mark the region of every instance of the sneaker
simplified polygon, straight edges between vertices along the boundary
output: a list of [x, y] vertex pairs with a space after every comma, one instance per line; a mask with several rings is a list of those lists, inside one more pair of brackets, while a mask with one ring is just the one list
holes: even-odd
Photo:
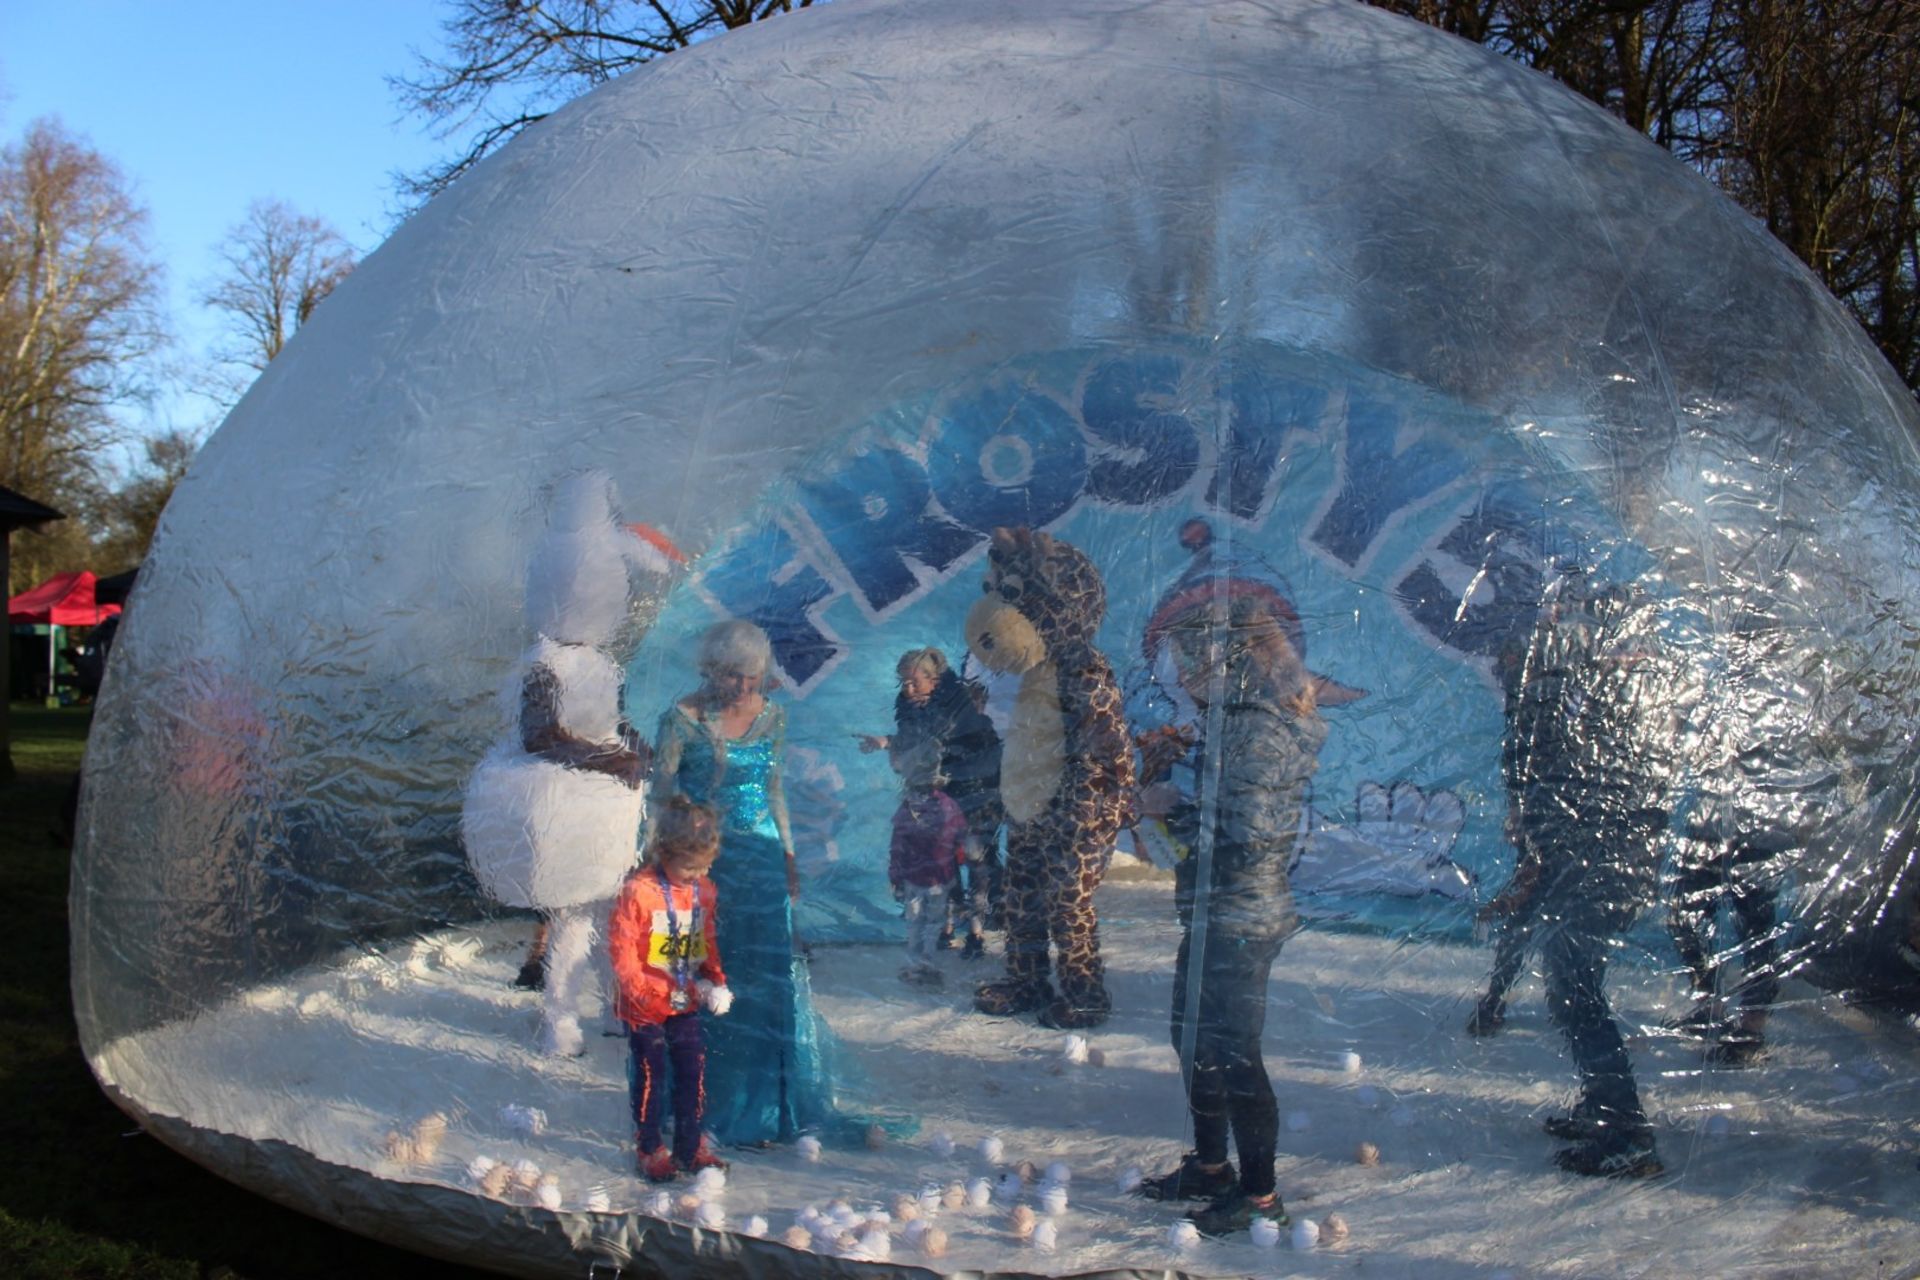
[[1469, 1034], [1477, 1036], [1489, 1036], [1500, 1030], [1504, 1024], [1504, 1000], [1484, 996], [1466, 1022], [1466, 1029]]
[[692, 1157], [684, 1161], [677, 1162], [686, 1172], [695, 1173], [703, 1169], [712, 1168], [724, 1171], [729, 1168], [729, 1163], [715, 1152], [708, 1137], [703, 1135]]
[[1066, 1030], [1092, 1028], [1104, 1024], [1110, 1016], [1111, 1000], [1103, 989], [1090, 994], [1090, 999], [1077, 1003], [1063, 996], [1050, 1002], [1039, 1014], [1036, 1020], [1043, 1027]]
[[1187, 1152], [1174, 1172], [1142, 1181], [1136, 1193], [1147, 1199], [1162, 1201], [1187, 1200], [1216, 1200], [1238, 1190], [1238, 1176], [1230, 1161], [1211, 1169], [1202, 1164], [1196, 1152]]
[[1583, 1102], [1575, 1105], [1569, 1113], [1548, 1116], [1542, 1123], [1542, 1129], [1549, 1135], [1557, 1139], [1579, 1143], [1599, 1140], [1609, 1133], [1609, 1125]]
[[661, 1183], [672, 1182], [678, 1175], [678, 1168], [669, 1149], [663, 1146], [649, 1152], [640, 1152], [637, 1162], [638, 1170], [649, 1182]]
[[1556, 1153], [1555, 1162], [1563, 1170], [1583, 1176], [1627, 1179], [1654, 1177], [1664, 1172], [1664, 1166], [1658, 1158], [1651, 1134], [1619, 1136], [1584, 1142]]
[[976, 960], [985, 957], [984, 937], [978, 933], [969, 933], [962, 949], [961, 958], [965, 960]]
[[954, 933], [951, 927], [946, 927], [939, 935], [937, 945], [939, 950], [951, 950], [954, 945]]
[[1203, 1236], [1224, 1237], [1246, 1232], [1257, 1217], [1269, 1219], [1284, 1227], [1291, 1222], [1277, 1193], [1264, 1198], [1264, 1203], [1249, 1196], [1236, 1185], [1234, 1189], [1214, 1199], [1204, 1208], [1193, 1210], [1186, 1215]]
[[1043, 979], [1035, 982], [1023, 982], [1011, 979], [981, 984], [976, 991], [974, 1004], [977, 1011], [992, 1016], [1014, 1016], [1046, 1008], [1054, 998], [1050, 984]]
[[545, 971], [544, 960], [540, 958], [532, 958], [525, 962], [512, 983], [515, 988], [537, 991], [544, 989]]

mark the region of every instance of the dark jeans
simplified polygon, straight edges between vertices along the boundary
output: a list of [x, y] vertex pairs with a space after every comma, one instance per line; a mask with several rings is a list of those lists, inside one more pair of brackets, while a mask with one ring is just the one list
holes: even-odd
[[1744, 970], [1738, 993], [1741, 1008], [1765, 1010], [1778, 995], [1777, 883], [1764, 864], [1779, 852], [1736, 842], [1694, 838], [1685, 841], [1674, 882], [1668, 929], [1682, 960], [1688, 965], [1696, 991], [1708, 995], [1717, 993], [1719, 975], [1716, 961], [1719, 908], [1724, 901], [1730, 906]]
[[644, 1024], [630, 1028], [629, 1082], [631, 1106], [641, 1153], [657, 1150], [662, 1142], [662, 1121], [666, 1102], [669, 1062], [671, 1066], [674, 1121], [673, 1155], [683, 1166], [691, 1161], [699, 1145], [704, 1104], [704, 1038], [699, 1014], [692, 1011], [667, 1018], [663, 1024]]
[[1581, 1081], [1581, 1109], [1606, 1122], [1614, 1132], [1624, 1135], [1644, 1132], [1648, 1127], [1624, 1041], [1610, 1008], [1604, 987], [1609, 943], [1631, 925], [1631, 915], [1575, 909], [1564, 914], [1550, 910], [1536, 928], [1535, 937], [1540, 949], [1550, 1019], [1563, 1032]]
[[1494, 939], [1495, 955], [1485, 1001], [1504, 1008], [1507, 995], [1519, 976], [1535, 930], [1537, 911], [1533, 904], [1524, 904], [1513, 914], [1500, 920], [1496, 926]]
[[[1229, 1128], [1239, 1157], [1241, 1188], [1250, 1196], [1263, 1196], [1276, 1190], [1274, 1165], [1277, 1140], [1277, 1106], [1261, 1050], [1270, 970], [1281, 948], [1281, 940], [1238, 938], [1210, 929], [1203, 957], [1193, 1062], [1181, 1063], [1195, 1132], [1195, 1150], [1201, 1162], [1216, 1164], [1227, 1161]], [[1177, 1052], [1183, 1047], [1191, 933], [1184, 933], [1177, 953], [1172, 1006], [1172, 1040]]]

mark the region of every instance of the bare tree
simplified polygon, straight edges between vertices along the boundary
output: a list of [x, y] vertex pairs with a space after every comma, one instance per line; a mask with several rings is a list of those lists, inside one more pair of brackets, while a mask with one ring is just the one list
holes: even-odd
[[98, 530], [94, 538], [92, 562], [97, 572], [112, 573], [136, 566], [144, 559], [163, 511], [204, 440], [203, 433], [175, 428], [147, 437], [143, 443], [144, 460], [118, 486], [102, 496], [97, 514]]
[[[116, 167], [51, 119], [32, 124], [19, 143], [0, 151], [0, 483], [70, 510], [85, 510], [98, 491], [99, 458], [117, 434], [112, 411], [143, 396], [148, 362], [165, 341], [157, 307], [160, 273], [150, 260], [144, 238], [146, 212], [131, 198]], [[44, 538], [26, 534], [15, 547], [12, 569], [15, 582], [36, 580], [56, 567], [71, 529]]]
[[219, 250], [224, 269], [204, 286], [201, 301], [224, 317], [228, 340], [215, 352], [216, 360], [257, 373], [264, 370], [316, 308], [353, 269], [356, 257], [347, 241], [323, 219], [301, 214], [279, 200], [256, 200], [244, 220], [230, 229]]
[[453, 159], [399, 179], [402, 194], [423, 203], [504, 142], [582, 92], [656, 58], [688, 46], [704, 37], [814, 4], [811, 0], [451, 0], [451, 16], [445, 20], [446, 51], [436, 58], [420, 55], [417, 75], [389, 80], [403, 107], [427, 116], [441, 141], [469, 133], [463, 150]]
[[1556, 77], [1696, 166], [1760, 219], [1845, 302], [1909, 386], [1920, 390], [1920, 0], [1368, 0], [1372, 3], [1476, 41]]

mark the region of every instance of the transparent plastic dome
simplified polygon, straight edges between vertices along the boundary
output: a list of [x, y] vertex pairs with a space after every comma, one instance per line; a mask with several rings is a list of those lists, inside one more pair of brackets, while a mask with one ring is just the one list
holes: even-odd
[[[1354, 4], [1296, 0], [837, 2], [708, 41], [604, 87], [539, 123], [408, 222], [337, 291], [210, 440], [164, 516], [96, 710], [73, 881], [74, 995], [85, 1052], [108, 1094], [166, 1142], [249, 1188], [354, 1229], [490, 1269], [567, 1276], [600, 1262], [815, 1273], [843, 1262], [967, 1271], [1271, 1273], [1309, 1265], [1256, 1226], [1185, 1241], [1181, 1205], [1139, 1200], [1136, 1188], [1201, 1146], [1181, 1071], [1222, 1027], [1261, 1047], [1291, 1241], [1391, 1277], [1507, 1273], [1837, 1275], [1920, 1252], [1909, 1214], [1920, 976], [1909, 964], [1920, 471], [1915, 404], [1841, 308], [1763, 229], [1671, 157], [1548, 80], [1433, 30]], [[527, 603], [572, 480], [606, 480], [605, 530], [639, 524], [656, 555], [629, 582], [628, 625], [591, 643], [625, 680], [597, 712], [663, 744], [679, 707], [717, 709], [702, 638], [731, 618], [765, 632], [787, 819], [766, 849], [795, 853], [793, 922], [749, 940], [799, 952], [766, 1073], [809, 1055], [821, 1095], [756, 1145], [728, 1145], [727, 1187], [641, 1179], [601, 901], [577, 1001], [582, 1053], [542, 1053], [542, 995], [515, 987], [536, 916], [469, 861], [462, 799], [494, 744], [519, 742], [540, 629]], [[1006, 827], [977, 854], [1009, 863], [1002, 909], [1024, 921], [967, 955], [973, 899], [954, 907], [959, 946], [908, 962], [892, 852], [908, 762], [860, 740], [900, 734], [900, 658], [930, 647], [976, 687], [999, 740]], [[1558, 1168], [1541, 1119], [1620, 1089], [1591, 1039], [1621, 1028], [1640, 1113], [1622, 1171], [1665, 1178], [1591, 1181]], [[1256, 934], [1273, 953], [1225, 1015], [1227, 969], [1175, 960], [1185, 933], [1195, 955]], [[1035, 666], [983, 642], [980, 600], [1040, 619]], [[975, 985], [1030, 976], [1036, 911], [1047, 1000], [982, 1013]], [[721, 837], [719, 921], [786, 909], [732, 878], [747, 855]], [[1494, 1031], [1477, 916], [1520, 969]], [[1545, 847], [1545, 909], [1525, 934], [1515, 866]], [[710, 1032], [767, 1025], [767, 999], [734, 967], [735, 1006]], [[1576, 899], [1617, 907], [1570, 960], [1560, 925]], [[1516, 748], [1524, 725], [1560, 736], [1551, 766]], [[1092, 902], [1101, 966], [1062, 918]], [[1251, 856], [1266, 877], [1251, 900], [1226, 891]], [[1262, 1148], [1240, 1131], [1243, 1191]]]

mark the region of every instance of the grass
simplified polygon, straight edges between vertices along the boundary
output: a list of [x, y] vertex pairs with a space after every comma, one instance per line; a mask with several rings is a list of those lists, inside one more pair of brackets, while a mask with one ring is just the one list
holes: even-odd
[[80, 764], [89, 712], [12, 704], [13, 783], [0, 784], [0, 898], [14, 914], [0, 936], [0, 1151], [0, 1275], [15, 1280], [115, 1280], [122, 1277], [224, 1280], [319, 1280], [336, 1277], [408, 1276], [411, 1280], [438, 1280], [474, 1274], [373, 1242], [276, 1206], [214, 1176], [145, 1135], [100, 1092], [80, 1052], [68, 986], [68, 854], [60, 837], [63, 805]]

